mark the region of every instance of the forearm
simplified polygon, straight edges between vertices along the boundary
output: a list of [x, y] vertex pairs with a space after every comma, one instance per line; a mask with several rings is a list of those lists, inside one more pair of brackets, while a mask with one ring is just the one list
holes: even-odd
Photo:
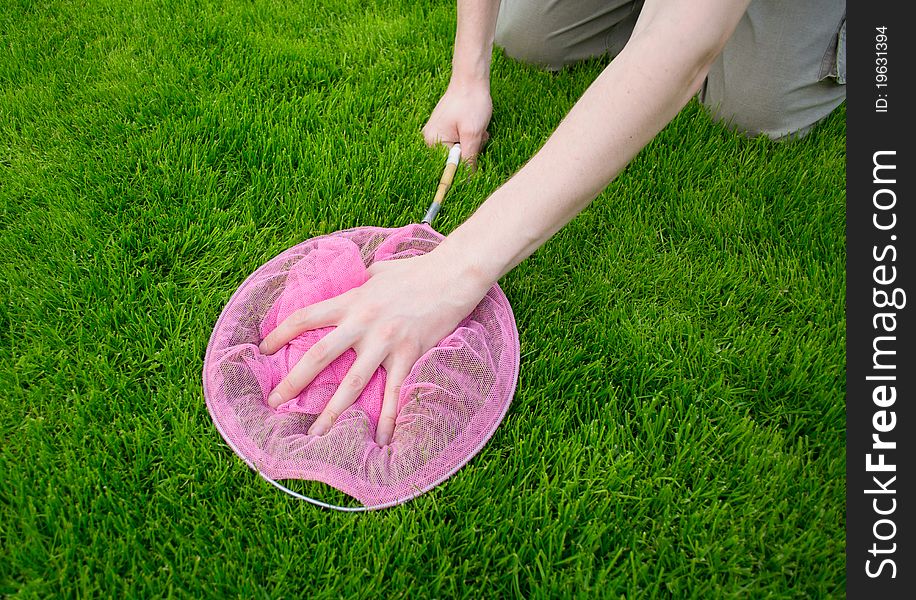
[[452, 65], [452, 79], [457, 82], [466, 82], [489, 83], [490, 66], [500, 0], [458, 0], [456, 34]]
[[625, 167], [628, 163], [678, 112], [698, 89], [716, 53], [709, 44], [700, 44], [670, 35], [664, 24], [639, 35], [635, 34], [627, 46], [592, 84], [538, 153], [514, 176], [486, 200], [484, 204], [443, 242], [440, 255], [449, 257], [459, 269], [471, 270], [483, 283], [495, 281], [533, 252], [592, 201]]

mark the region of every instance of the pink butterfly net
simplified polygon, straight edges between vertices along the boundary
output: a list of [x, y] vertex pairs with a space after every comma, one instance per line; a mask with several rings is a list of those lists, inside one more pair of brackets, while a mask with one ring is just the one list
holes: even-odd
[[[426, 224], [393, 229], [362, 227], [306, 240], [264, 264], [241, 285], [224, 309], [212, 333], [204, 362], [203, 383], [208, 409], [220, 433], [237, 454], [266, 479], [285, 490], [276, 480], [300, 479], [323, 482], [355, 498], [366, 508], [381, 508], [401, 503], [433, 488], [469, 461], [492, 435], [505, 414], [515, 390], [520, 358], [518, 335], [511, 307], [501, 289], [496, 284], [454, 331], [418, 360], [402, 386], [393, 438], [390, 444], [382, 448], [374, 442], [385, 386], [385, 370], [379, 367], [357, 400], [324, 436], [308, 436], [307, 430], [326, 405], [354, 361], [355, 353], [350, 349], [332, 363], [297, 397], [274, 410], [266, 402], [267, 396], [312, 345], [332, 330], [327, 328], [306, 332], [272, 356], [262, 355], [257, 347], [261, 340], [295, 310], [338, 295], [367, 281], [366, 269], [376, 261], [400, 259], [427, 253], [443, 238]], [[329, 505], [289, 492], [324, 506]]]

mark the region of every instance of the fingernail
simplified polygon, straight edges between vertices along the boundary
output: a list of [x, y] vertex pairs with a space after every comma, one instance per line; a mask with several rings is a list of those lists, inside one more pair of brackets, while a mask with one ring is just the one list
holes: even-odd
[[274, 408], [278, 406], [283, 403], [283, 398], [279, 392], [274, 391], [269, 395], [267, 400], [269, 405]]
[[327, 431], [326, 427], [322, 424], [316, 421], [308, 431], [308, 435], [323, 436]]

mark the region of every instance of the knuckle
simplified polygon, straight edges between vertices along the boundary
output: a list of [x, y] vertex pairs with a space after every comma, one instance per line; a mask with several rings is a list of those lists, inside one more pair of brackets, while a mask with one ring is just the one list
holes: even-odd
[[298, 328], [302, 328], [306, 326], [308, 322], [309, 314], [306, 308], [300, 308], [292, 313], [291, 318], [291, 323], [294, 327]]
[[400, 336], [401, 328], [397, 323], [387, 322], [378, 325], [378, 329], [377, 329], [379, 336], [388, 341], [395, 339]]
[[316, 342], [308, 351], [312, 356], [315, 360], [321, 361], [327, 358], [329, 352], [328, 343], [323, 339]]
[[399, 402], [401, 395], [401, 386], [395, 386], [390, 389], [389, 394], [389, 398], [386, 399], [390, 402], [390, 407], [383, 406], [381, 413], [382, 417], [386, 414], [392, 414], [396, 411], [397, 403]]
[[353, 321], [359, 328], [362, 331], [369, 325], [376, 321], [379, 311], [379, 307], [376, 300], [366, 295], [362, 308], [353, 312]]
[[295, 391], [293, 386], [289, 379], [285, 379], [276, 386], [274, 392], [275, 392], [280, 394], [282, 398], [289, 398], [295, 395], [294, 393]]
[[467, 126], [462, 128], [460, 132], [462, 136], [472, 141], [480, 138], [483, 133], [483, 129], [475, 126]]
[[398, 354], [399, 363], [402, 369], [403, 376], [406, 377], [414, 364], [427, 350], [435, 346], [435, 343], [424, 345], [422, 341], [417, 339], [410, 339], [401, 348]]
[[360, 390], [365, 387], [365, 379], [361, 375], [355, 374], [349, 374], [344, 378], [343, 385], [352, 390]]

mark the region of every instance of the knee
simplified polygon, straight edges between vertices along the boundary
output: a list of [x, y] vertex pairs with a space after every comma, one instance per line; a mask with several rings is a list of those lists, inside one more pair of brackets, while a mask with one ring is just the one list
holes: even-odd
[[713, 119], [732, 129], [739, 131], [751, 137], [763, 134], [775, 139], [785, 135], [787, 125], [783, 116], [786, 110], [786, 103], [782, 93], [770, 87], [762, 86], [756, 89], [749, 89], [753, 86], [736, 85], [734, 80], [727, 88], [717, 89], [713, 80], [708, 79], [700, 99]]
[[800, 88], [788, 88], [777, 80], [730, 78], [730, 86], [717, 85], [714, 79], [709, 77], [699, 97], [714, 119], [737, 131], [749, 136], [765, 135], [774, 141], [802, 137], [810, 131], [813, 126], [828, 116], [845, 98], [845, 86], [829, 81], [823, 81]]

